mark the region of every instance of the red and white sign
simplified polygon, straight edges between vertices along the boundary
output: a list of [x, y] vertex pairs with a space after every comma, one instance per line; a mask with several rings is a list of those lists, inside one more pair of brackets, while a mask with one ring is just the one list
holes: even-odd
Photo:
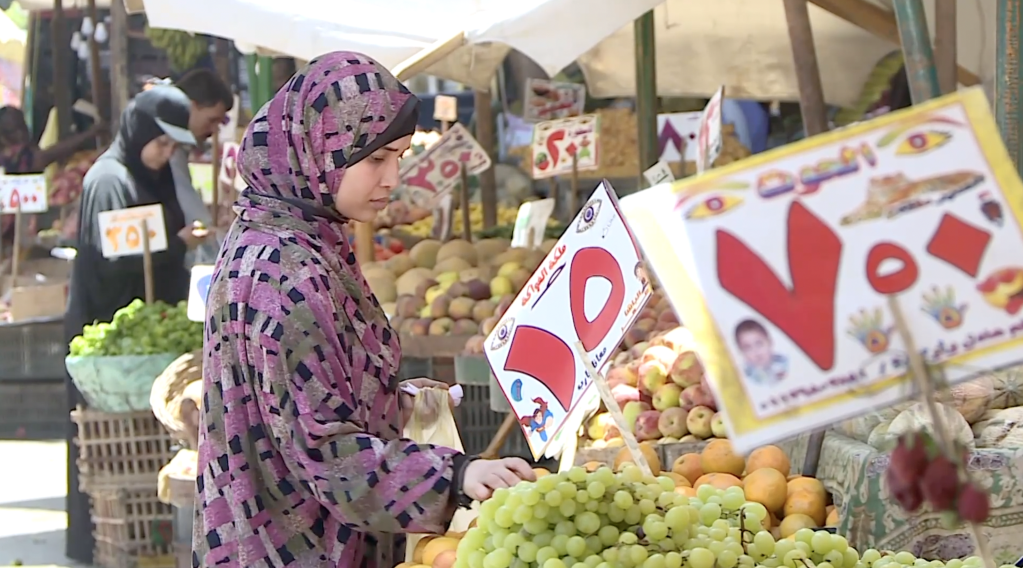
[[576, 347], [580, 342], [598, 373], [609, 363], [615, 350], [649, 299], [651, 288], [635, 241], [619, 210], [616, 194], [605, 180], [596, 189], [565, 233], [532, 276], [486, 341], [485, 353], [497, 380], [519, 420], [534, 458], [539, 459], [591, 386], [593, 381]]
[[586, 97], [586, 87], [582, 84], [549, 81], [535, 78], [531, 78], [526, 82], [523, 112], [524, 119], [528, 122], [539, 122], [579, 116], [583, 113]]
[[402, 160], [400, 176], [404, 189], [412, 203], [427, 208], [435, 207], [440, 197], [457, 187], [460, 182], [461, 167], [464, 163], [468, 175], [477, 175], [489, 169], [492, 164], [490, 157], [474, 138], [461, 124], [455, 123], [435, 144], [422, 153]]
[[721, 153], [723, 143], [722, 134], [722, 106], [724, 95], [724, 87], [721, 87], [709, 101], [702, 114], [697, 144], [697, 165], [698, 173], [702, 173], [712, 167], [714, 162]]
[[577, 171], [594, 170], [599, 166], [598, 148], [599, 124], [599, 116], [590, 114], [578, 117], [543, 122], [536, 125], [534, 129], [532, 147], [532, 174], [534, 179], [538, 179], [571, 174], [573, 170], [573, 156], [575, 156], [575, 167]]
[[48, 208], [46, 176], [41, 174], [31, 174], [27, 175], [6, 175], [0, 176], [0, 214], [14, 214], [20, 209], [22, 213], [33, 214], [46, 212]]

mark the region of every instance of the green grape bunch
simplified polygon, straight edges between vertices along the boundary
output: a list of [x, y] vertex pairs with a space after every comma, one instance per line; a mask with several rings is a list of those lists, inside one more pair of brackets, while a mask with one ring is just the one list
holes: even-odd
[[70, 355], [77, 357], [110, 356], [129, 356], [163, 354], [185, 354], [201, 348], [203, 339], [203, 323], [190, 321], [187, 317], [187, 303], [183, 301], [174, 306], [161, 302], [147, 304], [137, 298], [132, 303], [116, 312], [111, 322], [97, 322], [84, 328], [82, 334], [71, 340]]
[[722, 490], [703, 484], [693, 498], [676, 492], [672, 478], [648, 476], [632, 464], [617, 474], [605, 466], [592, 472], [578, 467], [498, 490], [480, 506], [477, 526], [469, 529], [459, 541], [453, 568], [907, 568], [983, 568], [983, 562], [977, 557], [940, 562], [916, 558], [912, 553], [866, 550], [862, 555], [842, 536], [822, 530], [800, 529], [790, 538], [777, 540], [767, 529], [770, 514], [762, 504], [747, 501], [741, 486]]
[[153, 46], [166, 52], [172, 69], [177, 72], [183, 72], [192, 68], [208, 53], [209, 45], [205, 37], [178, 30], [174, 30], [158, 28], [152, 28], [147, 26], [144, 33]]

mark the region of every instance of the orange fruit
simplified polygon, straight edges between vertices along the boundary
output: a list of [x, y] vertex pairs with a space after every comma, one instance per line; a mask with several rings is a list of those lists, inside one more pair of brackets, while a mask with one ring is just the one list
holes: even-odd
[[689, 497], [696, 497], [697, 495], [696, 490], [691, 487], [685, 486], [676, 486], [674, 491], [679, 494]]
[[600, 468], [606, 466], [602, 463], [597, 461], [591, 461], [585, 463], [583, 467], [585, 468], [587, 472], [591, 472], [591, 473], [596, 471]]
[[790, 496], [799, 491], [807, 491], [819, 495], [823, 503], [827, 498], [827, 493], [822, 483], [818, 480], [811, 477], [799, 476], [789, 480], [787, 484], [787, 494]]
[[730, 441], [726, 439], [715, 439], [708, 443], [701, 454], [701, 463], [704, 473], [726, 473], [736, 477], [742, 476], [746, 466], [745, 461], [742, 456], [736, 453]]
[[781, 510], [785, 505], [787, 494], [787, 486], [785, 476], [777, 470], [772, 468], [762, 468], [747, 474], [743, 481], [744, 492], [747, 500], [760, 503], [772, 512]]
[[427, 545], [432, 541], [440, 537], [433, 535], [428, 535], [421, 538], [417, 543], [413, 551], [413, 563], [422, 563], [423, 561], [424, 551]]
[[812, 528], [824, 527], [827, 515], [825, 508], [825, 501], [815, 492], [804, 490], [799, 490], [788, 496], [784, 505], [784, 517], [786, 518], [795, 514], [802, 514], [811, 518], [815, 524]]
[[694, 483], [704, 472], [701, 463], [701, 458], [699, 454], [693, 453], [688, 453], [681, 456], [675, 460], [672, 466], [672, 472], [685, 477], [690, 483]]
[[737, 477], [733, 475], [725, 473], [709, 473], [699, 477], [693, 485], [693, 489], [697, 489], [701, 486], [707, 484], [721, 490], [735, 486], [742, 487], [742, 481]]
[[788, 477], [791, 465], [788, 457], [782, 449], [773, 445], [769, 445], [754, 450], [749, 456], [746, 461], [746, 473], [747, 475], [759, 469], [768, 468], [774, 469], [781, 473], [783, 477]]
[[799, 529], [806, 528], [813, 529], [818, 527], [812, 518], [804, 514], [795, 513], [797, 514], [788, 515], [782, 520], [778, 528], [781, 538], [788, 538], [794, 535]]
[[839, 525], [840, 521], [838, 510], [837, 508], [832, 507], [830, 511], [827, 514], [825, 522], [825, 526], [830, 527], [836, 527]]
[[438, 554], [432, 563], [431, 568], [452, 568], [456, 559], [456, 550], [445, 550]]
[[545, 469], [546, 468], [536, 467], [538, 468], [533, 468], [533, 470], [537, 478], [543, 477], [551, 474], [549, 470]]
[[[639, 444], [641, 452], [645, 458], [655, 476], [661, 472], [661, 463], [660, 458], [654, 446], [645, 441]], [[617, 454], [614, 461], [614, 471], [621, 471], [626, 464], [631, 464], [635, 463], [630, 450], [624, 446]]]
[[684, 476], [674, 472], [664, 472], [660, 475], [668, 477], [674, 481], [676, 486], [691, 487], [692, 485], [690, 481]]

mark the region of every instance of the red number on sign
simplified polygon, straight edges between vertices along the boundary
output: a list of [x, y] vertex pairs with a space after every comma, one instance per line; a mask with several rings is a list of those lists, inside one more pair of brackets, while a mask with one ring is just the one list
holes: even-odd
[[451, 178], [459, 174], [460, 170], [460, 166], [459, 163], [453, 160], [446, 160], [441, 166], [440, 170], [442, 175], [446, 178]]
[[406, 183], [408, 185], [422, 188], [432, 192], [436, 192], [436, 187], [426, 178], [435, 168], [433, 161], [428, 159], [421, 164], [416, 166], [416, 173], [408, 178]]
[[549, 135], [546, 141], [546, 147], [548, 151], [550, 160], [552, 164], [557, 165], [560, 156], [560, 152], [556, 144], [556, 142], [563, 140], [565, 138], [566, 134], [564, 130], [558, 130]]
[[16, 209], [19, 205], [21, 200], [19, 191], [17, 189], [13, 189], [10, 195], [9, 207], [12, 209]]
[[[590, 247], [579, 250], [572, 259], [568, 268], [569, 276], [569, 309], [575, 331], [586, 350], [590, 351], [599, 345], [614, 328], [614, 323], [625, 302], [624, 276], [618, 263], [608, 251], [597, 247]], [[527, 325], [516, 327], [503, 370], [521, 373], [531, 377], [547, 387], [566, 411], [570, 408], [575, 390], [578, 356], [575, 349], [557, 336], [544, 329]], [[584, 312], [586, 285], [591, 278], [605, 278], [611, 283], [612, 290], [604, 306], [592, 321], [587, 319]]]
[[[823, 371], [833, 368], [835, 353], [835, 296], [843, 245], [837, 234], [799, 202], [792, 202], [787, 219], [787, 255], [792, 288], [787, 287], [761, 257], [731, 233], [720, 229], [717, 233], [717, 275], [721, 287], [746, 304], [780, 329]], [[947, 214], [932, 236], [926, 249], [931, 256], [964, 270], [978, 266], [990, 240], [987, 232]], [[919, 274], [918, 264], [909, 251], [893, 243], [881, 242], [870, 248], [865, 263], [865, 277], [876, 292], [885, 295], [902, 293], [915, 283]], [[899, 269], [880, 274], [882, 262], [897, 261]]]

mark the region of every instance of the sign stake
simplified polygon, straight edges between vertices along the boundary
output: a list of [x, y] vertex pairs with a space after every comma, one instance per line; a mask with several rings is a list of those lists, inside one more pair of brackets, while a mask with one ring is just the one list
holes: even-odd
[[16, 207], [15, 216], [12, 258], [12, 288], [17, 286], [20, 269], [20, 261], [22, 242], [22, 209], [20, 195]]
[[652, 470], [641, 450], [639, 444], [627, 423], [620, 407], [612, 394], [604, 376], [599, 373], [593, 365], [581, 341], [577, 341], [574, 346], [577, 352], [599, 393], [601, 398], [617, 426], [625, 444], [632, 455], [634, 461], [643, 471], [645, 475], [653, 476]]
[[468, 174], [466, 168], [465, 162], [461, 162], [460, 171], [460, 191], [461, 213], [463, 224], [463, 238], [468, 242], [472, 243], [471, 211], [470, 206], [470, 194], [468, 184]]
[[568, 209], [569, 207], [568, 218], [570, 219], [574, 218], [577, 213], [579, 208], [578, 201], [579, 182], [578, 159], [577, 152], [572, 152], [572, 166], [570, 188], [570, 192], [568, 198]]
[[155, 301], [154, 285], [152, 270], [152, 254], [150, 248], [149, 228], [147, 220], [143, 219], [141, 223], [143, 254], [143, 263], [145, 294], [145, 302], [152, 305]]

